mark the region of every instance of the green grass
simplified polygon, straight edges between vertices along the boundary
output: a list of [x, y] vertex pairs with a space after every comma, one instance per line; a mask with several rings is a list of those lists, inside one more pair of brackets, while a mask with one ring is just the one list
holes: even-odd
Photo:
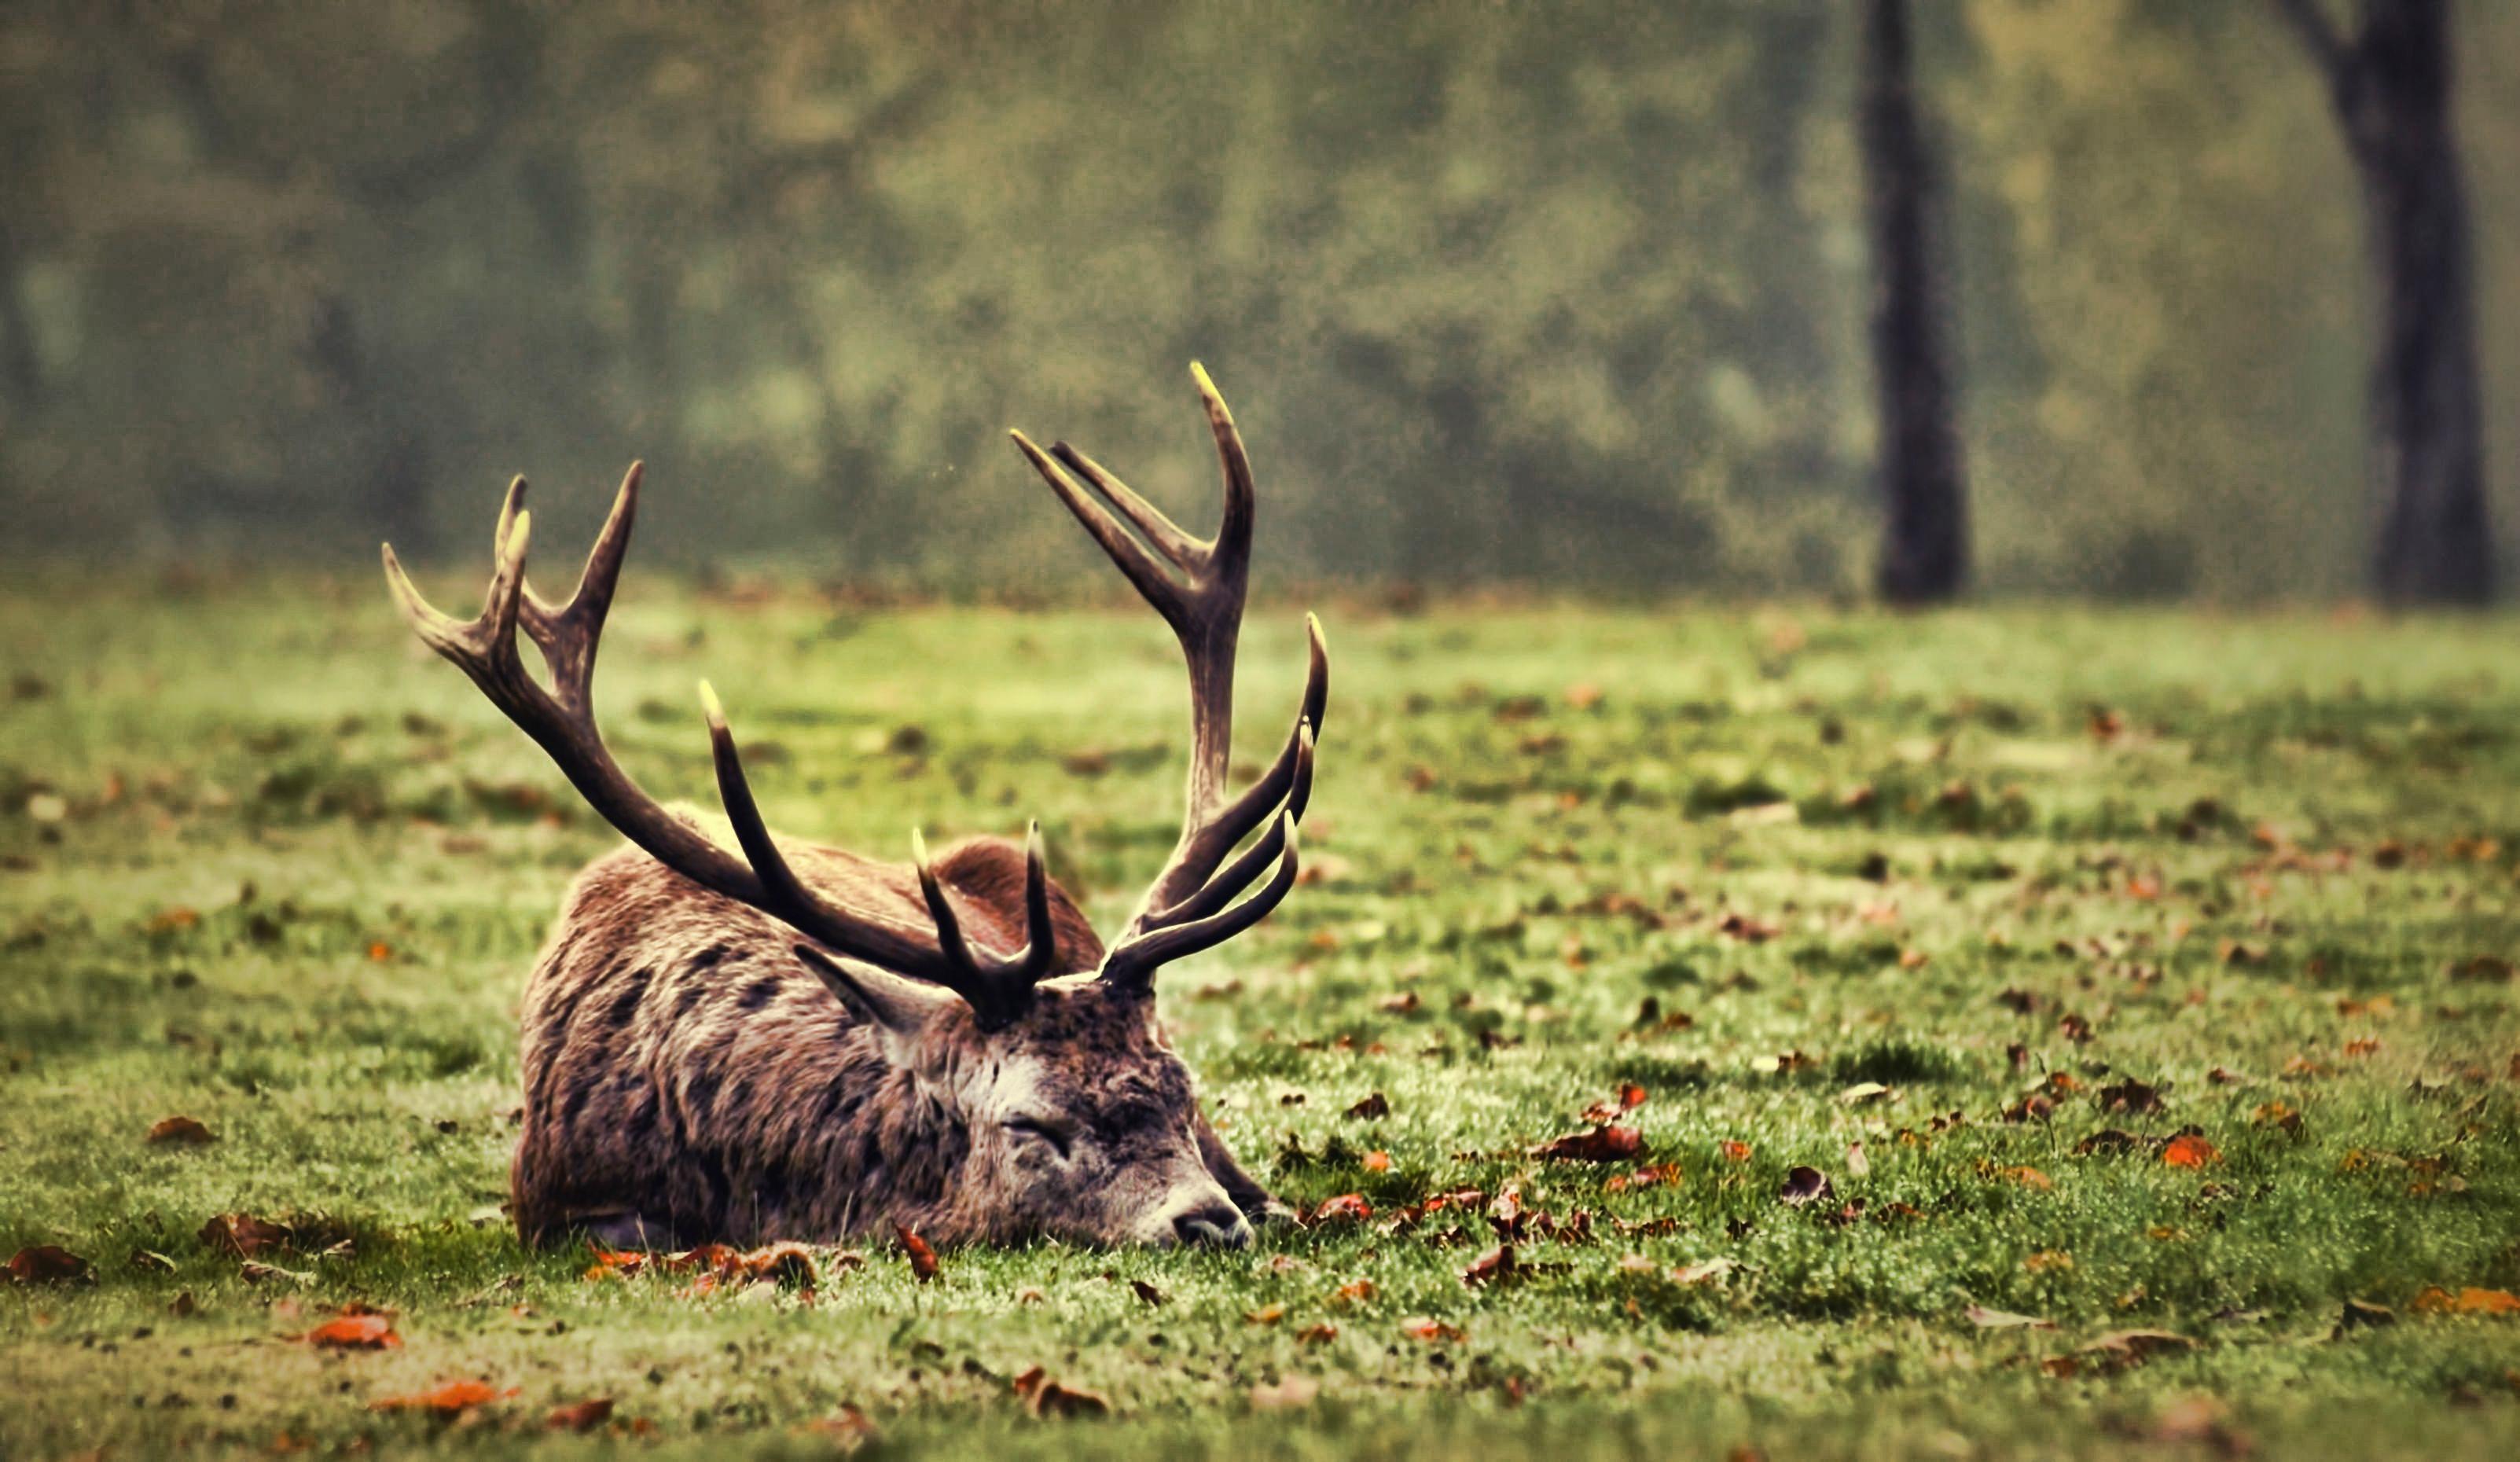
[[[0, 1291], [0, 1459], [262, 1450], [285, 1435], [325, 1448], [829, 1453], [810, 1422], [862, 1406], [890, 1455], [1715, 1455], [2074, 1456], [2254, 1444], [2267, 1455], [2509, 1456], [2520, 1439], [2520, 1319], [2418, 1312], [2426, 1286], [2520, 1288], [2520, 1024], [2502, 960], [2520, 953], [2520, 624], [2021, 610], [1931, 617], [1556, 609], [1328, 614], [1335, 680], [1307, 848], [1319, 876], [1253, 936], [1166, 975], [1165, 1009], [1231, 1143], [1293, 1203], [1362, 1192], [1377, 1220], [1270, 1234], [1256, 1255], [959, 1251], [922, 1287], [887, 1242], [817, 1297], [682, 1298], [674, 1281], [586, 1282], [584, 1252], [527, 1253], [497, 1218], [517, 1095], [513, 1007], [566, 878], [613, 840], [457, 673], [424, 656], [365, 582], [0, 596], [14, 696], [0, 708], [0, 1252], [58, 1243], [94, 1261], [97, 1282]], [[1184, 695], [1169, 640], [1144, 613], [863, 612], [786, 592], [739, 604], [639, 580], [615, 615], [601, 694], [613, 746], [660, 795], [706, 797], [695, 678], [722, 688], [774, 822], [869, 850], [1044, 819], [1058, 871], [1108, 929], [1171, 840]], [[1381, 1216], [1431, 1192], [1509, 1183], [1554, 1218], [1591, 1211], [1591, 1244], [1527, 1243], [1524, 1282], [1472, 1290], [1459, 1276], [1491, 1240], [1437, 1246], [1453, 1215], [1386, 1235]], [[278, 1258], [308, 1278], [250, 1282], [196, 1235], [213, 1212], [322, 1215], [350, 1253]], [[1526, 1157], [1633, 1081], [1649, 1163], [1679, 1165], [1677, 1184], [1607, 1189], [1630, 1170]], [[1298, 616], [1274, 608], [1245, 633], [1242, 746], [1256, 759], [1282, 731], [1301, 668]], [[284, 1340], [353, 1299], [396, 1309], [401, 1349], [340, 1355]], [[520, 1393], [451, 1427], [367, 1405], [462, 1377]], [[2177, 1332], [2191, 1348], [2060, 1378], [2041, 1363], [2129, 1328]], [[1112, 1419], [1034, 1420], [1009, 1383], [1029, 1366], [1110, 1398]], [[608, 1395], [628, 1438], [549, 1437], [546, 1410]], [[2147, 1141], [2193, 1127], [2220, 1152], [2202, 1170], [2164, 1165]], [[2103, 1113], [2095, 1093], [2129, 1077], [2164, 1088], [2165, 1112]], [[148, 1147], [142, 1133], [178, 1112], [216, 1129], [207, 1148]], [[1778, 1193], [1797, 1164], [1829, 1173], [1832, 1199], [1792, 1208]], [[2055, 1330], [1979, 1329], [1971, 1304], [2046, 1317]], [[2338, 1331], [2349, 1299], [2392, 1306], [2397, 1323]], [[2202, 1395], [2218, 1410], [2204, 1440], [2164, 1439]], [[2002, 1115], [2061, 1074], [2048, 1120]], [[1319, 1385], [1307, 1406], [1258, 1409], [1290, 1377]], [[1728, 1277], [1679, 1285], [1674, 1267], [1721, 1256]], [[1431, 1346], [1401, 1331], [1417, 1315], [1464, 1332]], [[2137, 1134], [2132, 1151], [2076, 1151], [2104, 1127]], [[1378, 1090], [1387, 1119], [1342, 1115]]]

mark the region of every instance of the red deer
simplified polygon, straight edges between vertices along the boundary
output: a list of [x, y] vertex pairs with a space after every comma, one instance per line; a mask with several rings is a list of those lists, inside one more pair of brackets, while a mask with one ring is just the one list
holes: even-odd
[[[1251, 786], [1229, 790], [1233, 677], [1254, 520], [1252, 476], [1234, 419], [1202, 370], [1192, 367], [1224, 472], [1224, 518], [1214, 541], [1195, 539], [1083, 453], [1012, 434], [1020, 451], [1176, 634], [1189, 666], [1192, 716], [1186, 815], [1179, 841], [1125, 927], [1106, 948], [1046, 867], [1037, 823], [1026, 843], [974, 838], [931, 860], [916, 832], [908, 867], [773, 835], [763, 824], [716, 695], [700, 686], [724, 813], [740, 857], [688, 813], [658, 805], [618, 767], [596, 729], [590, 678], [635, 514], [642, 468], [633, 464], [567, 603], [551, 605], [523, 585], [530, 520], [516, 480], [498, 520], [494, 571], [479, 617], [462, 622], [429, 608], [384, 547], [387, 582], [414, 629], [548, 753], [587, 801], [631, 842], [581, 873], [529, 981], [522, 1008], [523, 1130], [511, 1174], [514, 1216], [526, 1241], [551, 1244], [582, 1230], [613, 1246], [838, 1239], [896, 1223], [939, 1242], [1248, 1243], [1254, 1220], [1285, 1211], [1237, 1165], [1197, 1106], [1191, 1074], [1154, 1019], [1156, 969], [1230, 938], [1263, 918], [1291, 889], [1328, 685], [1327, 649], [1314, 619], [1303, 704], [1284, 747]], [[541, 652], [549, 688], [521, 663], [518, 631]]]

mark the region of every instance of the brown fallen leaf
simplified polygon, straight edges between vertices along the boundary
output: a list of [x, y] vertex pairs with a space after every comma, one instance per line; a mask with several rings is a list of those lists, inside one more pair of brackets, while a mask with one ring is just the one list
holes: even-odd
[[915, 1277], [921, 1284], [932, 1281], [938, 1272], [938, 1259], [933, 1250], [926, 1242], [905, 1226], [895, 1223], [896, 1234]]
[[592, 1432], [609, 1420], [615, 1404], [609, 1396], [588, 1398], [555, 1408], [546, 1416], [544, 1425], [547, 1430], [579, 1433]]
[[842, 1454], [849, 1454], [880, 1439], [879, 1430], [864, 1411], [854, 1404], [843, 1402], [832, 1415], [804, 1423], [799, 1430], [824, 1439]]
[[1465, 1287], [1476, 1288], [1484, 1285], [1508, 1282], [1515, 1278], [1519, 1271], [1514, 1245], [1506, 1241], [1480, 1256], [1462, 1271], [1461, 1278]]
[[1374, 1297], [1378, 1289], [1372, 1280], [1362, 1278], [1340, 1285], [1333, 1293], [1333, 1299], [1343, 1303], [1360, 1303]]
[[1307, 1221], [1314, 1224], [1336, 1220], [1363, 1222], [1372, 1218], [1373, 1210], [1361, 1194], [1349, 1193], [1328, 1198], [1316, 1208]]
[[1012, 1385], [1016, 1393], [1024, 1398], [1034, 1417], [1072, 1417], [1108, 1414], [1111, 1408], [1105, 1398], [1093, 1393], [1066, 1387], [1049, 1377], [1041, 1366], [1035, 1365], [1013, 1378]]
[[1328, 1322], [1322, 1322], [1311, 1326], [1298, 1333], [1296, 1339], [1300, 1344], [1311, 1345], [1320, 1345], [1327, 1344], [1336, 1339], [1338, 1330], [1336, 1326]]
[[232, 1256], [250, 1259], [268, 1252], [289, 1249], [296, 1238], [292, 1226], [242, 1212], [213, 1215], [204, 1223], [198, 1236], [204, 1245]]
[[516, 1396], [520, 1393], [517, 1387], [501, 1391], [485, 1381], [470, 1380], [450, 1383], [428, 1392], [407, 1395], [382, 1398], [371, 1402], [369, 1409], [379, 1411], [415, 1410], [443, 1418], [456, 1416], [472, 1409]]
[[2163, 1148], [2162, 1161], [2169, 1165], [2191, 1168], [2201, 1168], [2220, 1162], [2221, 1156], [2216, 1146], [2202, 1136], [2190, 1133], [2176, 1136]]
[[148, 1130], [145, 1140], [152, 1145], [203, 1145], [216, 1141], [215, 1134], [198, 1119], [184, 1116], [171, 1116], [158, 1121]]
[[1591, 1127], [1583, 1131], [1564, 1135], [1551, 1142], [1529, 1149], [1530, 1156], [1544, 1159], [1602, 1163], [1632, 1161], [1643, 1152], [1642, 1129], [1633, 1125], [1608, 1124]]
[[1283, 1319], [1287, 1308], [1282, 1303], [1273, 1303], [1245, 1313], [1245, 1320], [1247, 1324], [1259, 1326], [1274, 1326]]
[[2138, 1364], [2154, 1355], [2194, 1348], [2196, 1343], [2193, 1339], [2174, 1332], [2141, 1329], [2113, 1332], [2099, 1337], [2081, 1348], [2082, 1353], [2101, 1358], [2118, 1367]]
[[1391, 1109], [1388, 1101], [1381, 1091], [1374, 1091], [1346, 1109], [1344, 1116], [1356, 1119], [1379, 1119], [1388, 1116]]
[[1802, 1206], [1831, 1198], [1833, 1194], [1829, 1178], [1818, 1168], [1806, 1165], [1797, 1165], [1790, 1170], [1779, 1190], [1778, 1199], [1789, 1206]]
[[1131, 1290], [1141, 1302], [1150, 1307], [1160, 1306], [1166, 1302], [1168, 1298], [1161, 1290], [1144, 1280], [1132, 1279], [1130, 1283]]
[[345, 1349], [381, 1349], [399, 1348], [403, 1343], [395, 1331], [392, 1315], [381, 1312], [362, 1312], [345, 1314], [293, 1338], [303, 1343], [320, 1348]]
[[1403, 1320], [1399, 1327], [1403, 1334], [1429, 1345], [1457, 1343], [1466, 1339], [1465, 1332], [1461, 1328], [1431, 1317], [1418, 1316]]
[[7, 1272], [13, 1282], [22, 1284], [92, 1281], [92, 1267], [88, 1260], [58, 1246], [36, 1245], [22, 1249], [8, 1261]]

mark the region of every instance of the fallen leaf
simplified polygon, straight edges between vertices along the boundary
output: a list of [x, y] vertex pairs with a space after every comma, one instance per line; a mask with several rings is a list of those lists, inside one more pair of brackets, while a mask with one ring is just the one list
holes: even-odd
[[183, 1116], [171, 1116], [155, 1123], [146, 1133], [146, 1141], [152, 1144], [204, 1145], [216, 1141], [215, 1134], [198, 1119]]
[[1475, 1288], [1485, 1285], [1509, 1281], [1517, 1275], [1518, 1267], [1514, 1246], [1509, 1242], [1502, 1243], [1479, 1256], [1460, 1274], [1464, 1287]]
[[1686, 1286], [1693, 1286], [1705, 1284], [1728, 1275], [1737, 1267], [1736, 1261], [1730, 1257], [1716, 1256], [1676, 1268], [1670, 1273], [1673, 1282]]
[[2138, 1363], [2156, 1354], [2193, 1348], [2196, 1343], [2190, 1338], [2174, 1332], [2138, 1329], [2115, 1332], [2101, 1336], [2081, 1348], [2083, 1353], [2114, 1357], [2123, 1364]]
[[1390, 1170], [1392, 1162], [1388, 1152], [1383, 1150], [1372, 1150], [1366, 1153], [1361, 1161], [1361, 1165], [1367, 1171], [1385, 1172]]
[[1642, 1154], [1643, 1146], [1641, 1128], [1633, 1125], [1610, 1124], [1592, 1127], [1583, 1131], [1569, 1134], [1529, 1150], [1530, 1156], [1545, 1159], [1607, 1163], [1633, 1160]]
[[1836, 1100], [1842, 1105], [1854, 1106], [1877, 1100], [1889, 1095], [1893, 1089], [1887, 1085], [1876, 1081], [1863, 1081], [1849, 1086], [1838, 1092]]
[[241, 1212], [214, 1215], [204, 1223], [197, 1236], [205, 1246], [237, 1257], [250, 1259], [266, 1252], [287, 1249], [295, 1241], [294, 1229], [287, 1225]]
[[1168, 1297], [1153, 1285], [1143, 1280], [1132, 1279], [1130, 1283], [1132, 1291], [1141, 1302], [1150, 1307], [1160, 1306], [1166, 1302]]
[[1273, 1326], [1279, 1323], [1286, 1314], [1286, 1306], [1282, 1303], [1275, 1303], [1245, 1313], [1246, 1324], [1261, 1326]]
[[547, 1430], [579, 1433], [591, 1432], [604, 1425], [612, 1415], [614, 1400], [608, 1396], [589, 1398], [555, 1408], [546, 1416], [544, 1425]]
[[929, 1245], [907, 1227], [895, 1223], [896, 1234], [915, 1277], [921, 1283], [930, 1282], [939, 1270], [937, 1256]]
[[1356, 1119], [1377, 1119], [1387, 1117], [1391, 1111], [1388, 1101], [1381, 1091], [1373, 1091], [1345, 1110], [1345, 1117]]
[[1048, 1377], [1039, 1366], [1033, 1366], [1013, 1380], [1014, 1390], [1026, 1398], [1031, 1413], [1037, 1418], [1056, 1416], [1065, 1418], [1107, 1415], [1111, 1409], [1107, 1399], [1098, 1393], [1067, 1387]]
[[1735, 1163], [1745, 1163], [1751, 1158], [1753, 1149], [1749, 1144], [1734, 1140], [1720, 1140], [1718, 1146], [1720, 1154], [1728, 1161]]
[[1298, 1333], [1296, 1338], [1299, 1343], [1307, 1345], [1321, 1345], [1329, 1343], [1337, 1338], [1338, 1332], [1336, 1325], [1326, 1322], [1321, 1322], [1311, 1326]]
[[880, 1434], [875, 1423], [856, 1405], [843, 1402], [834, 1414], [805, 1423], [801, 1430], [824, 1439], [842, 1454], [851, 1453], [879, 1439]]
[[1466, 1340], [1465, 1332], [1458, 1327], [1431, 1317], [1418, 1316], [1403, 1320], [1399, 1327], [1403, 1334], [1429, 1345], [1455, 1343]]
[[1341, 1302], [1356, 1303], [1372, 1299], [1378, 1292], [1373, 1280], [1361, 1278], [1339, 1286], [1333, 1293], [1333, 1299]]
[[13, 1282], [24, 1284], [91, 1280], [92, 1267], [87, 1259], [58, 1246], [38, 1245], [22, 1249], [9, 1261], [7, 1270]]
[[1828, 1176], [1818, 1168], [1806, 1165], [1797, 1165], [1790, 1170], [1778, 1192], [1779, 1200], [1788, 1205], [1798, 1207], [1831, 1198], [1833, 1192]]
[[1870, 1170], [1869, 1161], [1863, 1144], [1860, 1140], [1849, 1142], [1844, 1157], [1844, 1164], [1849, 1176], [1858, 1179], [1868, 1178]]
[[1316, 1224], [1333, 1220], [1345, 1220], [1361, 1222], [1371, 1219], [1373, 1210], [1360, 1193], [1347, 1193], [1326, 1200], [1314, 1210], [1309, 1221]]
[[2520, 1314], [2520, 1297], [2504, 1290], [2470, 1287], [2461, 1289], [2455, 1296], [2439, 1287], [2428, 1287], [2416, 1296], [2408, 1307], [2420, 1312], [2471, 1314]]
[[2014, 1165], [1999, 1168], [2000, 1175], [2026, 1188], [2038, 1191], [2052, 1191], [2054, 1185], [2052, 1179], [2036, 1167], [2024, 1165]]
[[441, 1417], [452, 1417], [472, 1409], [516, 1396], [520, 1391], [516, 1388], [500, 1391], [484, 1380], [453, 1382], [427, 1393], [379, 1399], [371, 1402], [369, 1409], [377, 1411], [418, 1410]]
[[345, 1349], [382, 1349], [399, 1348], [402, 1343], [394, 1329], [393, 1316], [382, 1312], [364, 1311], [344, 1314], [294, 1338], [303, 1343], [320, 1348]]
[[2030, 1329], [2052, 1330], [2057, 1327], [2052, 1320], [1972, 1304], [1966, 1306], [1964, 1313], [1970, 1324], [1981, 1329]]
[[2166, 1165], [2190, 1168], [2202, 1168], [2220, 1161], [2220, 1151], [2207, 1139], [2195, 1134], [2182, 1134], [2173, 1138], [2163, 1149], [2162, 1160]]
[[2166, 1105], [2157, 1087], [2131, 1078], [2116, 1084], [2100, 1088], [2095, 1095], [2103, 1111], [2127, 1113], [2131, 1115], [2154, 1115], [2166, 1111]]

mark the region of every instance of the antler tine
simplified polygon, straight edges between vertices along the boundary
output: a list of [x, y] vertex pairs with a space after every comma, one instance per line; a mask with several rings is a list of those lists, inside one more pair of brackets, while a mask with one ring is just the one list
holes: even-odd
[[1189, 597], [1183, 586], [1174, 580], [1147, 546], [1134, 537], [1055, 460], [1020, 431], [1011, 431], [1010, 436], [1038, 473], [1148, 603], [1180, 633], [1184, 628]]
[[1220, 560], [1230, 561], [1238, 577], [1246, 569], [1256, 512], [1253, 479], [1247, 455], [1230, 410], [1202, 364], [1193, 360], [1190, 369], [1201, 397], [1218, 452], [1225, 489], [1224, 516], [1212, 550]]
[[588, 554], [576, 585], [566, 603], [554, 607], [527, 589], [522, 597], [521, 623], [549, 664], [558, 699], [574, 714], [585, 715], [591, 712], [591, 680], [597, 654], [636, 517], [638, 490], [645, 465], [635, 461], [628, 469], [606, 521]]
[[1054, 441], [1049, 453], [1076, 474], [1083, 477], [1162, 554], [1183, 569], [1194, 569], [1212, 545], [1190, 534], [1100, 464], [1064, 440]]
[[1037, 823], [1027, 848], [1027, 945], [1005, 958], [972, 947], [930, 862], [922, 833], [912, 830], [915, 868], [933, 926], [934, 943], [917, 932], [863, 910], [841, 908], [821, 897], [796, 875], [763, 821], [715, 691], [704, 681], [699, 685], [722, 803], [745, 859], [758, 879], [759, 895], [746, 900], [847, 956], [950, 988], [968, 1001], [983, 1028], [1003, 1027], [1029, 1005], [1033, 985], [1050, 973], [1057, 954]]
[[1299, 823], [1308, 803], [1314, 768], [1314, 739], [1310, 722], [1299, 724], [1292, 748], [1296, 754], [1282, 813], [1259, 840], [1220, 872], [1170, 907], [1151, 908], [1141, 918], [1144, 929], [1158, 930], [1197, 921], [1226, 906], [1280, 856], [1282, 827]]
[[1100, 980], [1130, 988], [1149, 988], [1154, 971], [1160, 966], [1229, 940], [1271, 913], [1293, 887], [1299, 871], [1298, 825], [1292, 812], [1282, 812], [1268, 839], [1280, 846], [1276, 871], [1264, 886], [1241, 902], [1192, 922], [1145, 932], [1114, 946], [1104, 960]]

